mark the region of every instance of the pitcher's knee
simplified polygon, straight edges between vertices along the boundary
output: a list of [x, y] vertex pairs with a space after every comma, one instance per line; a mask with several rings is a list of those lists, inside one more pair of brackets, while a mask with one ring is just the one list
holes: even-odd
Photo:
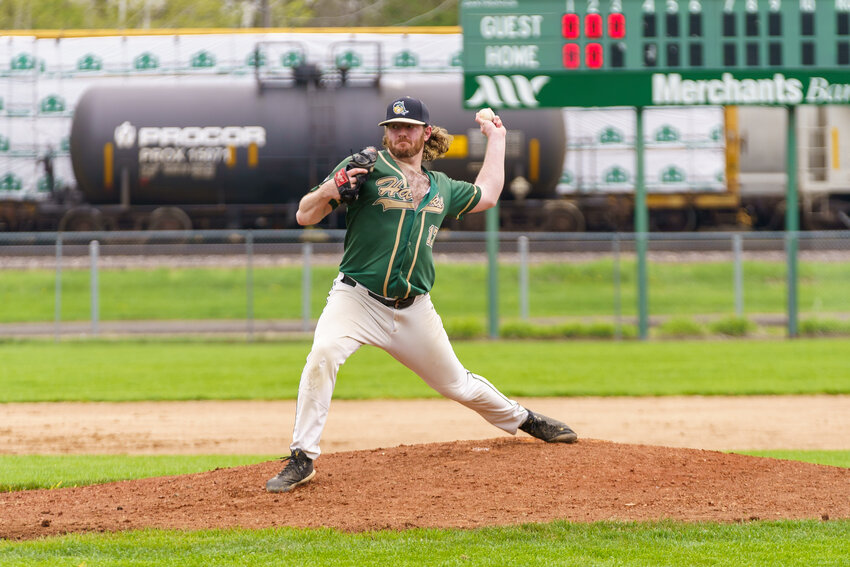
[[341, 363], [342, 355], [340, 349], [331, 343], [314, 343], [313, 347], [307, 358], [304, 371], [311, 376], [324, 375], [333, 375]]

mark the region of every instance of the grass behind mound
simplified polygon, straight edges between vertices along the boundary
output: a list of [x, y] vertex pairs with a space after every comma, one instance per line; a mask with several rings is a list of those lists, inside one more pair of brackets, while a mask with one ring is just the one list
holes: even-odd
[[700, 523], [628, 523], [612, 522], [581, 524], [562, 522], [469, 530], [412, 530], [400, 532], [385, 531], [349, 534], [327, 529], [315, 530], [281, 529], [251, 531], [223, 530], [189, 532], [149, 530], [110, 534], [71, 535], [17, 543], [0, 541], [0, 566], [136, 566], [149, 565], [191, 567], [196, 566], [361, 565], [542, 565], [569, 566], [718, 565], [722, 566], [777, 565], [789, 566], [846, 565], [850, 552], [850, 520], [822, 522], [813, 520], [728, 524]]
[[[489, 379], [505, 394], [512, 397], [803, 394], [850, 394], [850, 372], [846, 371], [850, 338], [830, 339], [638, 342], [616, 343], [604, 341], [456, 341], [454, 346], [460, 360], [468, 369]], [[311, 345], [307, 341], [264, 343], [157, 341], [16, 342], [0, 343], [0, 402], [279, 399], [295, 399], [301, 371]], [[395, 399], [440, 397], [407, 369], [378, 348], [364, 346], [341, 368], [334, 399]]]

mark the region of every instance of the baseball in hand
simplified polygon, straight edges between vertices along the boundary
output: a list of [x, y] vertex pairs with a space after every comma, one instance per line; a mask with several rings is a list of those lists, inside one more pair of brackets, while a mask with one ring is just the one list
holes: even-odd
[[490, 108], [483, 108], [477, 112], [477, 116], [484, 121], [493, 121], [495, 117], [494, 111]]

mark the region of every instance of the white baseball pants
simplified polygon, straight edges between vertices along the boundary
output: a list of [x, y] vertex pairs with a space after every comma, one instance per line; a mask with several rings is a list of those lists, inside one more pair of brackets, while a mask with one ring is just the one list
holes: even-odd
[[342, 273], [334, 282], [316, 328], [313, 345], [300, 379], [291, 449], [300, 448], [310, 459], [316, 459], [321, 453], [319, 444], [326, 421], [339, 367], [363, 344], [380, 347], [418, 375], [437, 392], [476, 411], [492, 424], [513, 435], [528, 415], [524, 407], [504, 396], [487, 380], [466, 370], [455, 355], [439, 316], [435, 310], [428, 294], [418, 296], [412, 305], [401, 310], [385, 306], [368, 295], [367, 289], [359, 284], [355, 287], [341, 283]]

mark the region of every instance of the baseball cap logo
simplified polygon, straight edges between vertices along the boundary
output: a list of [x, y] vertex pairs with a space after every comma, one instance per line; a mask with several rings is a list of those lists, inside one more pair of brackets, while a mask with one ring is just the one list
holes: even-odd
[[394, 101], [392, 109], [394, 115], [406, 115], [410, 112], [406, 109], [403, 99], [395, 102]]

